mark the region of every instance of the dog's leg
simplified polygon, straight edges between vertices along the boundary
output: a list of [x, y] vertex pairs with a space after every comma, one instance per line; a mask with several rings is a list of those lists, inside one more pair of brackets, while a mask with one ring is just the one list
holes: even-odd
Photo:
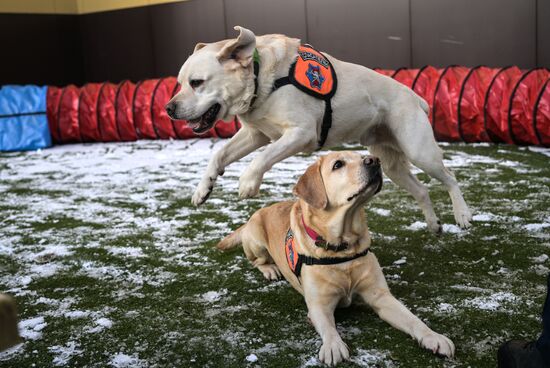
[[313, 144], [315, 144], [316, 137], [306, 130], [294, 128], [286, 131], [279, 139], [268, 146], [256, 156], [245, 171], [241, 176], [239, 182], [239, 196], [242, 198], [247, 198], [255, 196], [258, 192], [264, 173], [270, 169], [274, 164], [309, 148]]
[[22, 341], [19, 335], [17, 314], [15, 302], [12, 297], [0, 293], [0, 351], [2, 351], [20, 343]]
[[252, 242], [244, 241], [243, 243], [243, 247], [246, 256], [252, 264], [254, 268], [255, 267], [260, 271], [267, 280], [274, 281], [280, 279], [282, 275], [278, 267], [274, 262], [267, 249], [264, 245], [260, 244], [256, 241]]
[[469, 227], [472, 216], [470, 211], [463, 197], [457, 182], [455, 178], [443, 164], [443, 154], [436, 142], [426, 113], [419, 108], [414, 114], [398, 113], [392, 116], [388, 124], [392, 127], [392, 131], [398, 145], [412, 163], [432, 177], [444, 184], [448, 191], [452, 201], [455, 220], [460, 227], [465, 228]]
[[436, 161], [423, 160], [421, 159], [412, 161], [415, 165], [432, 177], [438, 180], [445, 185], [452, 201], [454, 217], [457, 224], [462, 228], [466, 228], [470, 227], [470, 222], [472, 219], [472, 215], [464, 199], [455, 176], [444, 166], [442, 158]]
[[453, 342], [445, 336], [434, 332], [392, 295], [389, 289], [377, 260], [373, 255], [368, 255], [373, 257], [375, 263], [372, 267], [372, 271], [370, 275], [362, 281], [358, 288], [358, 293], [364, 300], [381, 318], [395, 328], [400, 330], [408, 334], [418, 341], [421, 346], [431, 351], [435, 354], [451, 357], [454, 355], [455, 348]]
[[395, 150], [391, 148], [380, 145], [372, 145], [368, 148], [372, 154], [380, 158], [384, 173], [396, 184], [410, 193], [418, 203], [425, 217], [429, 229], [435, 233], [440, 233], [442, 228], [441, 224], [434, 211], [428, 190], [410, 171], [410, 164], [403, 153]]
[[[319, 352], [319, 360], [328, 365], [335, 365], [344, 360], [349, 359], [349, 349], [340, 336], [336, 328], [334, 316], [334, 311], [337, 305], [339, 298], [335, 295], [318, 295], [323, 288], [309, 287], [304, 286], [305, 298], [308, 309], [308, 316], [311, 322], [321, 337], [322, 341], [322, 345]], [[308, 290], [314, 291], [308, 293]]]
[[261, 216], [254, 214], [246, 225], [242, 233], [242, 241], [243, 249], [247, 258], [263, 275], [268, 280], [276, 280], [280, 279], [282, 275], [270, 254], [267, 247], [267, 241], [265, 235], [265, 231]]
[[230, 141], [214, 154], [207, 167], [206, 171], [192, 197], [192, 203], [197, 206], [205, 202], [210, 194], [218, 176], [223, 174], [225, 167], [231, 163], [236, 161], [257, 149], [269, 143], [269, 139], [257, 130], [243, 126], [230, 140]]

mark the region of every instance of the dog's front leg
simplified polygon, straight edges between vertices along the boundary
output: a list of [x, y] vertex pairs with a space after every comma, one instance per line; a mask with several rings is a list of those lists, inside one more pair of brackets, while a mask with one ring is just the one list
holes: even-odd
[[322, 340], [322, 344], [318, 356], [320, 361], [328, 365], [335, 365], [344, 360], [349, 359], [349, 350], [347, 346], [341, 338], [336, 329], [334, 314], [338, 298], [315, 295], [308, 295], [306, 290], [305, 297], [308, 310], [308, 316]]
[[372, 272], [371, 277], [367, 277], [359, 286], [358, 292], [365, 301], [381, 318], [392, 326], [408, 334], [418, 341], [420, 345], [436, 354], [448, 357], [454, 357], [455, 347], [452, 341], [445, 336], [437, 333], [432, 330], [410, 311], [391, 294], [377, 260], [375, 268]]
[[314, 147], [316, 143], [316, 136], [304, 129], [293, 128], [286, 131], [279, 139], [268, 146], [260, 153], [255, 157], [246, 170], [241, 176], [239, 182], [239, 196], [242, 198], [247, 198], [255, 196], [258, 192], [264, 173], [270, 169], [274, 164], [307, 149]]
[[230, 140], [229, 142], [216, 152], [209, 162], [206, 171], [192, 197], [192, 203], [197, 206], [205, 202], [208, 198], [212, 190], [216, 180], [219, 175], [223, 175], [226, 166], [235, 161], [247, 155], [257, 149], [269, 143], [269, 138], [259, 131], [255, 129], [243, 126]]

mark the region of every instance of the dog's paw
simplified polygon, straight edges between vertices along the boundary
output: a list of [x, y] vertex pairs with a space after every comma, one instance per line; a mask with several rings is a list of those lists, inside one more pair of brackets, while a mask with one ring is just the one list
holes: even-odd
[[441, 235], [442, 231], [442, 225], [439, 219], [435, 218], [434, 220], [427, 221], [427, 226], [429, 230], [433, 233], [437, 235]]
[[274, 281], [280, 279], [282, 275], [277, 265], [273, 264], [264, 264], [262, 265], [258, 265], [257, 267], [262, 273], [264, 277], [268, 280]]
[[455, 220], [458, 226], [464, 229], [471, 227], [472, 215], [470, 211], [467, 207], [456, 211], [454, 214], [455, 218]]
[[431, 351], [435, 354], [447, 357], [453, 357], [455, 352], [455, 348], [454, 344], [450, 339], [445, 336], [432, 331], [425, 335], [419, 342], [421, 346]]
[[243, 175], [239, 181], [239, 197], [243, 199], [253, 197], [258, 194], [261, 182], [261, 179], [254, 178]]
[[349, 350], [346, 344], [342, 340], [339, 336], [323, 343], [319, 352], [319, 360], [324, 363], [328, 365], [335, 365], [341, 362], [341, 361], [349, 359]]
[[213, 183], [208, 186], [209, 185], [202, 185], [202, 184], [198, 186], [193, 195], [191, 201], [193, 205], [198, 206], [202, 204], [207, 200], [211, 193], [213, 189]]

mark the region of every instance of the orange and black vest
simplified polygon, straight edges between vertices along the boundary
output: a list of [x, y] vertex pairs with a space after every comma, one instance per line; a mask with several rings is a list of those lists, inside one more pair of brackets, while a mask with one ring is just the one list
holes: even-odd
[[331, 99], [337, 91], [337, 79], [335, 71], [329, 60], [320, 52], [316, 50], [308, 44], [299, 46], [296, 61], [291, 65], [288, 76], [277, 79], [274, 83], [273, 90], [275, 90], [286, 85], [291, 84], [300, 90], [314, 97], [325, 101], [325, 109], [321, 129], [321, 134], [318, 143], [319, 150], [323, 147], [332, 124], [332, 114]]

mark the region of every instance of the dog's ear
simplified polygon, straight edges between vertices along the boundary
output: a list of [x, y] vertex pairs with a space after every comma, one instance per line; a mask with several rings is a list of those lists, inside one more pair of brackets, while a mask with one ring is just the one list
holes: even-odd
[[194, 53], [208, 45], [205, 43], [200, 42], [198, 43], [197, 43], [194, 49], [193, 53]]
[[248, 66], [251, 63], [256, 45], [256, 38], [253, 32], [245, 28], [239, 26], [235, 26], [234, 29], [240, 32], [239, 36], [234, 40], [228, 42], [217, 55], [218, 60], [221, 62], [227, 60], [233, 59], [239, 63], [244, 67]]
[[302, 175], [293, 189], [294, 194], [315, 208], [320, 209], [325, 209], [328, 204], [328, 200], [321, 175], [321, 160], [320, 159], [306, 169], [308, 170]]

